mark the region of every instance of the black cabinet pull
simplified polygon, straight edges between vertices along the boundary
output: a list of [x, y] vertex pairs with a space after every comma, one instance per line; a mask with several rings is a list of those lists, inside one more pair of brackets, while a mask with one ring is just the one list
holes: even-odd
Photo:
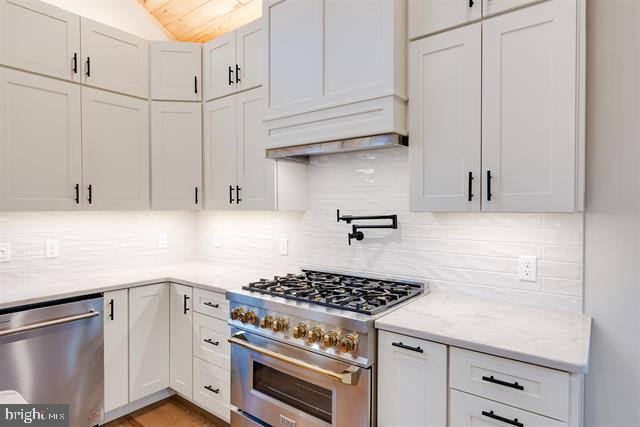
[[240, 77], [239, 77], [241, 69], [238, 65], [237, 63], [236, 66], [236, 83], [240, 83], [241, 81]]
[[194, 76], [194, 91], [197, 95], [198, 91], [198, 81], [197, 76]]
[[492, 178], [490, 170], [487, 170], [487, 201], [491, 201], [492, 200], [491, 183]]
[[90, 77], [90, 57], [87, 57], [86, 64], [86, 76], [89, 77]]
[[236, 185], [236, 204], [238, 204], [243, 200], [240, 197], [240, 195], [241, 187], [240, 187]]
[[195, 190], [195, 203], [197, 206], [198, 202], [198, 188], [196, 185]]
[[219, 345], [219, 341], [214, 341], [210, 339], [204, 339], [204, 343], [205, 342], [212, 345], [217, 346]]
[[91, 204], [92, 204], [92, 187], [91, 183], [88, 187], [88, 203]]
[[474, 0], [469, 0], [469, 8], [472, 8], [474, 5]]
[[496, 384], [503, 386], [512, 388], [520, 390], [524, 390], [524, 386], [521, 385], [517, 382], [512, 383], [496, 379], [493, 375], [488, 377], [486, 376], [482, 376], [482, 380], [488, 382]]
[[233, 193], [234, 189], [233, 186], [229, 186], [229, 203], [232, 204], [234, 203], [235, 199], [233, 197]]
[[73, 58], [73, 73], [76, 74], [78, 73], [78, 54], [76, 53], [74, 53]]
[[207, 301], [202, 304], [213, 308], [219, 308], [219, 304], [215, 304], [211, 302]]
[[186, 295], [183, 295], [183, 314], [188, 314], [186, 313], [190, 310], [189, 309], [187, 306], [187, 302], [190, 298]]
[[220, 389], [218, 388], [214, 389], [212, 386], [208, 385], [209, 386], [204, 386], [205, 389], [216, 394], [219, 394]]
[[112, 298], [109, 303], [110, 309], [109, 319], [113, 321], [114, 319], [114, 301]]
[[524, 427], [523, 423], [519, 422], [517, 418], [513, 419], [513, 420], [494, 414], [494, 413], [493, 409], [492, 411], [482, 411], [482, 415], [486, 417], [494, 419], [500, 421], [504, 423], [518, 427]]
[[75, 186], [75, 203], [78, 204], [80, 203], [80, 193], [79, 195], [80, 186], [81, 185], [77, 184]]
[[228, 84], [231, 85], [233, 84], [233, 70], [229, 65], [228, 70]]
[[401, 342], [392, 342], [392, 346], [393, 346], [397, 347], [416, 352], [420, 353], [424, 353], [424, 351], [420, 346], [414, 347], [406, 345]]
[[468, 172], [468, 201], [471, 202], [473, 198], [472, 188], [473, 174], [472, 172]]

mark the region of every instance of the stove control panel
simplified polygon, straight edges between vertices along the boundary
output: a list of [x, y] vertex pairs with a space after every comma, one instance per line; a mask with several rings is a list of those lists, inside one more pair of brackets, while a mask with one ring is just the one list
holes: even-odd
[[367, 334], [361, 334], [332, 325], [316, 322], [293, 316], [284, 315], [268, 310], [242, 305], [233, 304], [231, 310], [229, 324], [243, 329], [281, 340], [300, 347], [310, 348], [316, 351], [327, 353], [352, 361], [357, 360], [363, 363], [367, 363], [368, 340]]

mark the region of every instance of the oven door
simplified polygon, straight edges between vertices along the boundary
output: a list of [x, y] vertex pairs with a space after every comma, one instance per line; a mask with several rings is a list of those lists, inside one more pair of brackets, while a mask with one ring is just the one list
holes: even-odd
[[325, 426], [371, 426], [371, 370], [362, 368], [302, 349], [246, 332], [238, 332], [229, 339], [231, 346], [231, 401], [232, 405], [265, 423], [275, 426], [290, 427]]

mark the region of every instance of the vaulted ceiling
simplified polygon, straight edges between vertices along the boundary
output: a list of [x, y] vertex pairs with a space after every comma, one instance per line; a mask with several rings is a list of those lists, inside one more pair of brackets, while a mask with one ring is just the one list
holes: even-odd
[[138, 0], [178, 41], [204, 42], [208, 41], [260, 17], [262, 12], [262, 0]]

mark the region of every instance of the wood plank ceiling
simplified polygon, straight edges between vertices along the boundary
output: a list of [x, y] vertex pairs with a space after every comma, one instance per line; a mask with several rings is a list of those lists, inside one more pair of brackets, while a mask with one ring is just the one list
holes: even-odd
[[158, 20], [161, 25], [179, 41], [205, 42], [224, 34], [260, 17], [262, 13], [262, 0], [139, 0], [148, 11]]

